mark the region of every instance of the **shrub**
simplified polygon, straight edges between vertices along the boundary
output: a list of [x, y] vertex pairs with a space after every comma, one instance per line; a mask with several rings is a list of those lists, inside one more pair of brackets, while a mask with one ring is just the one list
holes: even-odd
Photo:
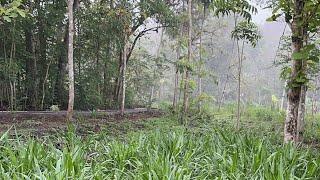
[[273, 110], [269, 108], [260, 106], [248, 106], [245, 111], [244, 114], [244, 116], [252, 120], [265, 121], [283, 121], [285, 116], [284, 112], [279, 111], [277, 110]]

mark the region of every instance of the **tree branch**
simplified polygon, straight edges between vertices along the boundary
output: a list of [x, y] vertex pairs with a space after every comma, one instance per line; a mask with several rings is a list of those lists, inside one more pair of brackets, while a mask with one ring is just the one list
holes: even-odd
[[153, 31], [157, 32], [159, 30], [157, 29], [168, 27], [170, 26], [156, 26], [158, 27], [154, 27], [146, 29], [145, 29], [142, 31], [138, 33], [134, 39], [134, 40], [128, 52], [127, 56], [127, 60], [126, 60], [128, 64], [128, 62], [131, 56], [137, 42], [141, 37], [145, 35], [149, 32]]

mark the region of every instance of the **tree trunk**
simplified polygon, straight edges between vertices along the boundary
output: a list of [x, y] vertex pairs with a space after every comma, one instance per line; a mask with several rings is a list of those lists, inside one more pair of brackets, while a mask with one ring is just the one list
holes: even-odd
[[[302, 59], [296, 59], [292, 58], [293, 62], [292, 67], [292, 71], [291, 76], [288, 82], [289, 88], [287, 96], [288, 96], [288, 104], [284, 130], [284, 143], [292, 142], [297, 143], [298, 141], [298, 117], [299, 105], [301, 94], [301, 89], [305, 82], [301, 83], [296, 81], [297, 77], [305, 76], [305, 72], [302, 71]], [[303, 47], [303, 25], [302, 27], [303, 18], [302, 14], [304, 5], [304, 0], [294, 0], [294, 11], [292, 25], [291, 23], [293, 53], [299, 53]]]
[[220, 112], [222, 104], [224, 103], [224, 101], [226, 90], [227, 85], [229, 78], [229, 74], [227, 74], [227, 76], [225, 84], [224, 84], [221, 97], [219, 101], [218, 107], [218, 111]]
[[[63, 42], [58, 41], [59, 51], [57, 67], [58, 69], [56, 76], [55, 88], [55, 102], [53, 102], [58, 104], [60, 109], [64, 109], [65, 110], [67, 106], [66, 100], [66, 91], [65, 87], [66, 73], [66, 50], [68, 47], [69, 32], [68, 27], [69, 27], [69, 23], [67, 23], [67, 26], [66, 26], [64, 35], [62, 35], [63, 37]], [[64, 30], [63, 26], [62, 24], [60, 28], [62, 32]]]
[[50, 66], [51, 66], [51, 62], [50, 60], [48, 66], [47, 64], [46, 73], [44, 79], [42, 83], [42, 94], [41, 105], [40, 109], [44, 110], [44, 106], [45, 94], [45, 89], [46, 91], [45, 86], [46, 85], [49, 74]]
[[176, 112], [177, 108], [177, 101], [178, 97], [177, 99], [178, 93], [179, 78], [179, 74], [178, 67], [176, 67], [175, 74], [174, 90], [173, 101], [173, 111]]
[[46, 4], [41, 4], [46, 2], [36, 1], [36, 7], [38, 12], [37, 17], [37, 25], [39, 30], [38, 35], [38, 40], [39, 44], [38, 49], [38, 54], [37, 56], [39, 60], [38, 64], [39, 68], [39, 77], [38, 75], [39, 83], [39, 88], [42, 87], [42, 91], [39, 91], [40, 109], [44, 111], [44, 102], [43, 102], [45, 95], [45, 91], [44, 87], [46, 83], [47, 73], [47, 68], [51, 65], [48, 65], [52, 62], [47, 62], [47, 39], [46, 26], [46, 22], [43, 17], [45, 13], [43, 7], [41, 6], [46, 6]]
[[[301, 92], [299, 106], [298, 114], [297, 129], [297, 138], [298, 142], [302, 142], [303, 140], [303, 136], [305, 120], [305, 116], [307, 112], [305, 102], [306, 104], [307, 90], [308, 89], [307, 85], [302, 85], [301, 88]], [[304, 44], [305, 46], [308, 45], [308, 37], [307, 28], [303, 28], [303, 32]], [[305, 72], [306, 72], [307, 69], [307, 65], [303, 60], [302, 65], [302, 71]]]
[[[183, 108], [183, 113], [181, 121], [181, 123], [186, 123], [186, 119], [188, 110], [189, 102], [189, 71], [187, 67], [185, 67], [185, 78], [184, 89]], [[188, 21], [189, 19], [188, 26], [188, 55], [187, 64], [190, 63], [190, 62], [192, 58], [192, 0], [188, 0]]]
[[12, 37], [12, 41], [10, 53], [9, 64], [9, 75], [10, 93], [10, 109], [11, 111], [15, 110], [16, 105], [15, 101], [16, 101], [15, 91], [16, 75], [16, 70], [14, 70], [12, 65], [15, 58], [16, 47], [15, 40], [15, 23], [13, 27]]
[[312, 107], [311, 111], [312, 115], [312, 120], [314, 120], [314, 116], [316, 113], [316, 99], [318, 84], [318, 78], [316, 78], [315, 81], [315, 88], [312, 95], [312, 105], [311, 109]]
[[68, 0], [68, 13], [69, 25], [68, 29], [69, 33], [68, 40], [68, 69], [69, 87], [69, 98], [68, 102], [67, 119], [69, 121], [72, 119], [74, 103], [74, 78], [73, 59], [73, 43], [74, 27], [73, 12], [73, 8], [74, 0]]
[[301, 94], [300, 98], [298, 114], [297, 129], [298, 130], [297, 135], [298, 142], [302, 142], [303, 138], [304, 127], [305, 121], [305, 113], [306, 107], [305, 102], [306, 104], [306, 98], [307, 88], [305, 85], [301, 87]]
[[285, 109], [284, 108], [285, 99], [286, 89], [287, 83], [286, 81], [283, 89], [281, 100], [280, 109], [281, 110]]
[[159, 84], [158, 97], [159, 102], [161, 100], [162, 90], [162, 83], [160, 79]]
[[[202, 93], [202, 73], [201, 75], [202, 69], [202, 42], [203, 44], [202, 38], [204, 22], [204, 17], [205, 19], [204, 14], [201, 21], [200, 33], [200, 37], [199, 54], [199, 62], [198, 79], [198, 96], [200, 97]], [[198, 108], [199, 111], [201, 111], [201, 105], [202, 107], [201, 101], [199, 101]]]
[[26, 101], [27, 106], [26, 109], [29, 110], [36, 110], [37, 86], [36, 81], [37, 71], [36, 60], [34, 56], [34, 45], [32, 32], [30, 28], [31, 27], [27, 27], [25, 31], [26, 51], [28, 54], [27, 53], [26, 64], [26, 89], [27, 103]]
[[118, 63], [119, 61], [118, 68], [118, 75], [116, 81], [116, 83], [114, 91], [115, 96], [114, 100], [118, 103], [118, 105], [120, 104], [121, 94], [121, 88], [122, 78], [122, 74], [123, 58], [123, 51], [122, 49], [119, 53], [119, 59]]
[[244, 49], [244, 42], [243, 40], [241, 53], [240, 50], [239, 42], [237, 39], [238, 55], [238, 78], [237, 99], [237, 118], [236, 129], [239, 130], [240, 130], [241, 113], [241, 81], [242, 69], [242, 65]]
[[[100, 61], [100, 39], [99, 35], [96, 39], [97, 43], [96, 41], [96, 49], [95, 47], [96, 53], [95, 51], [96, 57], [96, 76], [97, 76], [99, 81], [100, 81], [101, 74]], [[100, 82], [98, 82], [97, 85], [96, 90], [98, 94], [99, 97], [101, 94], [101, 86]]]
[[126, 75], [127, 57], [127, 51], [128, 37], [126, 33], [125, 33], [123, 49], [122, 55], [122, 59], [121, 76], [121, 90], [120, 113], [123, 117], [125, 111], [125, 107], [126, 89]]
[[154, 85], [152, 85], [149, 99], [148, 110], [151, 110], [153, 101], [154, 93]]
[[108, 83], [109, 81], [107, 72], [108, 66], [108, 62], [111, 58], [110, 51], [111, 53], [111, 41], [108, 41], [107, 43], [106, 54], [106, 58], [104, 62], [103, 79], [104, 79], [103, 83], [104, 105], [105, 107], [103, 108], [107, 109], [110, 104], [108, 97], [109, 97]]
[[[163, 40], [164, 29], [161, 30], [160, 42], [157, 50], [156, 56], [157, 62], [160, 57], [161, 50], [162, 46]], [[155, 86], [155, 82], [152, 82], [150, 96], [148, 105], [149, 107], [147, 108], [151, 109], [153, 101], [154, 92]], [[161, 87], [162, 83], [160, 81], [159, 92], [159, 101], [161, 97]], [[156, 66], [154, 69], [153, 76], [153, 78], [155, 78], [156, 72], [156, 68], [155, 70]]]

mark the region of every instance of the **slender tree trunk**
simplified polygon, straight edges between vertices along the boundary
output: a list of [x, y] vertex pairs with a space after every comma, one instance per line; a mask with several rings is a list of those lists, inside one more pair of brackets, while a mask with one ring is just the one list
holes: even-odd
[[116, 80], [115, 93], [114, 91], [115, 97], [115, 101], [119, 104], [120, 104], [121, 94], [121, 89], [122, 79], [122, 75], [123, 59], [123, 48], [119, 53], [119, 60], [118, 71], [118, 75]]
[[9, 76], [10, 92], [10, 109], [12, 112], [15, 108], [15, 85], [16, 73], [14, 69], [13, 68], [13, 62], [15, 58], [15, 22], [13, 26], [12, 37], [12, 41], [10, 53], [9, 64]]
[[218, 111], [222, 110], [221, 109], [221, 107], [223, 103], [225, 97], [226, 89], [229, 78], [229, 74], [227, 74], [227, 76], [225, 84], [224, 84], [221, 97], [219, 101], [218, 107]]
[[[299, 106], [298, 114], [297, 129], [297, 138], [298, 142], [302, 142], [303, 140], [303, 136], [305, 120], [305, 115], [307, 112], [305, 102], [306, 104], [307, 90], [308, 89], [307, 85], [302, 85], [301, 88], [301, 92]], [[306, 30], [308, 28], [304, 28], [303, 30], [304, 44], [305, 46], [308, 45], [308, 34]], [[302, 62], [302, 71], [305, 72], [306, 72], [307, 68], [307, 64], [303, 61]]]
[[[189, 71], [186, 67], [185, 70], [185, 77], [184, 90], [183, 109], [183, 113], [181, 121], [181, 123], [186, 123], [186, 119], [188, 111], [189, 105]], [[188, 0], [188, 21], [189, 19], [188, 26], [188, 62], [189, 64], [192, 59], [192, 0]]]
[[38, 1], [34, 1], [36, 2], [36, 6], [38, 13], [36, 19], [37, 17], [37, 24], [39, 32], [38, 33], [38, 43], [39, 41], [38, 51], [39, 67], [39, 74], [38, 78], [39, 82], [39, 88], [42, 87], [42, 91], [39, 91], [39, 101], [40, 108], [42, 111], [44, 107], [44, 103], [43, 101], [45, 96], [44, 92], [43, 87], [46, 83], [46, 71], [48, 67], [49, 67], [51, 62], [47, 62], [47, 34], [45, 30], [46, 30], [46, 22], [43, 17], [45, 13], [43, 8], [42, 7], [42, 6], [46, 6], [45, 1], [43, 2], [39, 0]]
[[[238, 79], [237, 86], [237, 113], [236, 126], [237, 132], [240, 129], [241, 113], [240, 105], [241, 101], [241, 72], [242, 60], [242, 56], [240, 50], [239, 40], [237, 38], [236, 40], [237, 51], [238, 63], [238, 70], [237, 81]], [[236, 28], [238, 23], [237, 18], [237, 16], [234, 12], [234, 28]]]
[[[174, 88], [173, 105], [173, 111], [176, 112], [178, 107], [179, 101], [180, 103], [181, 93], [181, 87], [179, 91], [179, 63], [181, 56], [181, 41], [183, 34], [183, 24], [181, 24], [179, 28], [180, 32], [178, 37], [179, 37], [177, 44], [176, 54], [177, 56], [175, 70], [175, 77]], [[185, 10], [185, 1], [183, 1], [183, 5], [182, 8], [184, 12]], [[183, 80], [183, 77], [182, 78]]]
[[176, 67], [175, 74], [174, 90], [173, 101], [173, 111], [176, 112], [177, 108], [178, 91], [179, 81], [179, 74], [178, 67]]
[[154, 86], [152, 86], [151, 89], [149, 100], [148, 110], [151, 110], [153, 101], [154, 93]]
[[73, 58], [73, 45], [74, 27], [73, 8], [74, 0], [68, 0], [68, 13], [69, 25], [68, 29], [69, 29], [68, 48], [68, 69], [69, 87], [69, 98], [68, 102], [67, 119], [69, 121], [71, 120], [73, 115], [74, 99], [74, 77]]
[[45, 85], [46, 85], [49, 74], [50, 67], [51, 63], [51, 62], [50, 60], [48, 66], [47, 64], [46, 72], [42, 85], [42, 94], [41, 105], [40, 109], [42, 109], [43, 111], [44, 107], [45, 93], [46, 92]]
[[306, 102], [306, 98], [307, 88], [304, 84], [301, 88], [301, 93], [299, 105], [298, 117], [297, 126], [297, 131], [298, 129], [297, 136], [298, 142], [302, 142], [303, 138], [304, 126], [305, 122], [304, 122], [306, 106], [305, 104]]
[[37, 95], [36, 90], [37, 92], [36, 80], [37, 72], [36, 74], [37, 69], [36, 62], [34, 55], [34, 45], [32, 32], [30, 28], [28, 28], [25, 30], [26, 44], [26, 50], [28, 54], [27, 53], [26, 66], [26, 89], [27, 103], [26, 101], [27, 106], [27, 110], [36, 110], [36, 99]]
[[285, 109], [284, 108], [285, 99], [286, 91], [287, 82], [286, 81], [283, 89], [281, 100], [280, 109], [281, 110]]
[[[96, 57], [96, 68], [97, 74], [96, 72], [97, 77], [101, 77], [100, 59], [100, 38], [98, 34], [98, 37], [96, 39], [97, 43], [96, 41], [96, 53], [95, 51]], [[97, 87], [96, 87], [98, 95], [100, 96], [101, 94], [101, 86], [100, 82], [98, 84], [97, 82]], [[100, 78], [98, 79], [100, 80]]]
[[311, 105], [311, 113], [312, 119], [314, 119], [315, 111], [314, 112], [315, 102], [315, 94], [313, 91], [311, 102], [312, 100]]
[[[161, 30], [160, 42], [157, 50], [156, 59], [159, 59], [160, 57], [161, 50], [162, 46], [163, 40], [164, 29]], [[153, 100], [155, 85], [154, 83], [156, 82], [152, 82], [150, 95], [148, 108], [151, 109], [153, 101]], [[161, 86], [162, 85], [160, 82], [159, 91], [159, 101], [161, 97], [160, 98]], [[156, 70], [155, 68], [153, 73], [154, 79], [156, 74]]]
[[237, 39], [238, 55], [238, 78], [237, 101], [237, 118], [236, 129], [239, 130], [240, 130], [241, 113], [241, 84], [242, 68], [243, 55], [244, 49], [244, 40], [242, 44], [242, 49], [240, 53], [240, 47], [239, 42]]
[[[66, 68], [66, 50], [68, 47], [69, 32], [68, 27], [69, 27], [69, 23], [66, 24], [64, 35], [60, 35], [63, 37], [63, 42], [58, 41], [57, 43], [59, 48], [58, 62], [57, 65], [58, 70], [56, 76], [55, 89], [54, 87], [55, 92], [54, 94], [55, 98], [55, 102], [53, 102], [58, 104], [60, 109], [64, 109], [64, 111], [67, 107], [66, 98], [66, 91], [65, 87], [66, 73], [67, 75]], [[61, 25], [60, 29], [62, 32], [64, 28], [62, 24]]]
[[104, 80], [103, 85], [104, 103], [105, 109], [107, 109], [110, 104], [109, 103], [108, 94], [109, 96], [108, 85], [108, 80], [107, 76], [108, 77], [107, 73], [108, 65], [108, 61], [110, 61], [111, 57], [110, 52], [111, 52], [110, 48], [111, 50], [111, 41], [108, 40], [107, 44], [106, 53], [106, 58], [104, 62], [104, 66], [103, 77]]
[[[200, 37], [199, 54], [199, 62], [198, 79], [198, 96], [201, 96], [202, 92], [202, 73], [201, 75], [202, 69], [202, 43], [203, 43], [202, 39], [203, 29], [205, 17], [204, 16], [206, 15], [203, 15], [201, 22], [200, 33]], [[199, 101], [198, 108], [199, 111], [201, 111], [201, 105], [202, 107], [201, 101]]]
[[159, 84], [158, 97], [159, 102], [161, 100], [162, 90], [162, 83], [160, 79]]
[[[178, 93], [179, 87], [178, 89], [179, 83], [179, 69], [178, 64], [180, 60], [180, 53], [181, 49], [180, 48], [181, 44], [179, 39], [179, 43], [178, 41], [177, 46], [178, 46], [176, 51], [177, 55], [176, 53], [177, 56], [175, 68], [174, 90], [173, 99], [173, 111], [176, 112], [177, 110], [177, 103], [178, 105], [177, 101], [179, 100], [178, 97]], [[182, 31], [182, 28], [180, 28], [180, 31]]]
[[10, 83], [10, 111], [13, 111], [14, 109], [14, 86], [12, 82], [13, 81], [8, 82]]
[[[301, 94], [301, 89], [305, 82], [301, 83], [296, 81], [297, 78], [301, 76], [305, 76], [305, 72], [302, 71], [302, 59], [297, 59], [291, 58], [293, 59], [292, 70], [291, 76], [288, 82], [289, 86], [288, 94], [288, 104], [284, 130], [284, 143], [292, 142], [297, 143], [298, 141], [297, 134], [298, 136], [298, 117], [299, 105]], [[291, 25], [293, 53], [299, 53], [303, 47], [303, 26], [300, 24], [303, 22], [303, 18], [302, 14], [304, 5], [304, 0], [295, 0], [294, 5], [293, 20]]]
[[312, 116], [312, 120], [314, 120], [314, 116], [316, 112], [316, 99], [318, 84], [318, 80], [316, 77], [315, 84], [315, 90], [313, 91], [312, 100], [312, 108], [311, 106], [312, 110], [311, 108]]
[[127, 50], [128, 38], [127, 33], [123, 33], [125, 34], [124, 41], [122, 56], [122, 62], [121, 85], [121, 97], [120, 112], [123, 117], [125, 111], [125, 107], [126, 89], [126, 75], [127, 57]]

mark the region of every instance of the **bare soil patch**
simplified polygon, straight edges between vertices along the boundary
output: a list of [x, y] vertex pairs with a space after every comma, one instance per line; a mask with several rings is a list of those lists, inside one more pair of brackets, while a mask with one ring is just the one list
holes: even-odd
[[[37, 135], [43, 135], [67, 129], [68, 123], [66, 120], [66, 111], [60, 111], [58, 112], [0, 112], [0, 133], [3, 133], [9, 129], [13, 132], [24, 133], [34, 133]], [[145, 120], [150, 118], [159, 117], [163, 115], [163, 113], [157, 110], [135, 109], [129, 109], [131, 110], [126, 110], [125, 115], [122, 117], [118, 111], [99, 111], [95, 112], [83, 111], [75, 112], [74, 118], [70, 123], [76, 126], [80, 134], [85, 134], [89, 132], [100, 132], [102, 127], [107, 126], [111, 123], [112, 124], [121, 123], [127, 121], [129, 121], [133, 123], [141, 120]]]

